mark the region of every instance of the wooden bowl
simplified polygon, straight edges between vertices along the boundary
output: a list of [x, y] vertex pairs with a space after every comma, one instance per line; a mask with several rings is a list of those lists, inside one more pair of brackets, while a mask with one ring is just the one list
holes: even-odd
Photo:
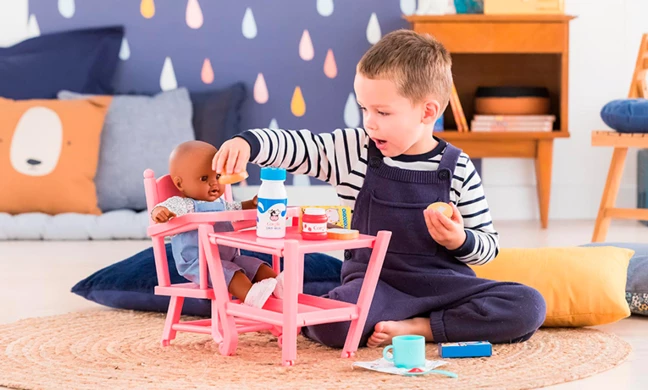
[[542, 87], [478, 87], [475, 98], [475, 113], [482, 115], [545, 115], [550, 113], [550, 104], [549, 93], [547, 89]]

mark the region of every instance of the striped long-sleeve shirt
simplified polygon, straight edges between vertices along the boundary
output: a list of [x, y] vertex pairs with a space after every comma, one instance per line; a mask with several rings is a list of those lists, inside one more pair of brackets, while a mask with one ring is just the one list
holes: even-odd
[[[368, 143], [370, 139], [362, 128], [351, 129], [338, 129], [330, 133], [315, 134], [307, 130], [291, 131], [284, 130], [256, 129], [244, 132], [240, 136], [251, 145], [251, 162], [263, 166], [281, 167], [294, 174], [305, 174], [334, 185], [342, 206], [348, 206], [353, 210], [358, 193], [363, 185], [367, 168]], [[495, 258], [499, 249], [498, 235], [494, 228], [480, 178], [471, 160], [466, 154], [462, 153], [459, 157], [451, 184], [450, 199], [457, 207], [463, 217], [466, 234], [466, 240], [461, 247], [451, 252], [458, 260], [468, 264], [482, 265]], [[388, 165], [409, 170], [437, 170], [447, 144], [444, 140], [436, 139], [440, 142], [435, 149], [422, 155], [403, 155], [392, 158], [385, 157], [383, 161]], [[420, 234], [430, 234], [426, 231]]]

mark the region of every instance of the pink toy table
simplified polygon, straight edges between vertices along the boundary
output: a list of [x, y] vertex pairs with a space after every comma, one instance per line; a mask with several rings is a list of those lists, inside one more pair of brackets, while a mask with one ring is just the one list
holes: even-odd
[[[255, 229], [223, 233], [214, 233], [202, 228], [200, 238], [203, 243], [208, 241], [210, 245], [205, 245], [206, 257], [209, 264], [212, 280], [223, 280], [222, 269], [215, 264], [219, 259], [218, 245], [250, 250], [273, 255], [273, 267], [278, 273], [279, 267], [279, 258], [284, 256], [284, 301], [271, 297], [262, 309], [255, 308], [241, 304], [237, 301], [218, 299], [217, 303], [223, 338], [220, 351], [230, 355], [235, 352], [238, 340], [238, 333], [255, 329], [274, 329], [280, 336], [279, 341], [282, 348], [282, 365], [287, 366], [295, 365], [297, 336], [303, 326], [346, 321], [352, 321], [342, 353], [342, 357], [352, 357], [357, 350], [392, 232], [382, 231], [375, 236], [361, 235], [355, 240], [329, 240], [315, 241], [303, 240], [296, 227], [288, 227], [286, 237], [282, 239], [269, 239], [257, 238]], [[308, 253], [352, 249], [357, 248], [373, 248], [369, 264], [357, 303], [353, 304], [303, 294], [303, 278], [304, 254]], [[216, 295], [225, 296], [226, 291], [215, 291]], [[244, 326], [237, 329], [237, 323]]]

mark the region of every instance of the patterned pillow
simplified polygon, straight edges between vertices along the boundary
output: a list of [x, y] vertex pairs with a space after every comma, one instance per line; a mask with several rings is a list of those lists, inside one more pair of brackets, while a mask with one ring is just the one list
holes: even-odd
[[612, 246], [634, 250], [635, 252], [630, 261], [627, 274], [626, 293], [626, 299], [633, 314], [648, 315], [648, 244], [632, 243], [596, 243], [584, 245], [587, 246]]
[[0, 175], [2, 182], [0, 201], [0, 211], [12, 214], [35, 212], [54, 214], [73, 212], [87, 214], [100, 214], [94, 180], [97, 169], [101, 131], [111, 98], [106, 96], [75, 101], [41, 100], [13, 100], [0, 98], [0, 156], [9, 156], [0, 160]]

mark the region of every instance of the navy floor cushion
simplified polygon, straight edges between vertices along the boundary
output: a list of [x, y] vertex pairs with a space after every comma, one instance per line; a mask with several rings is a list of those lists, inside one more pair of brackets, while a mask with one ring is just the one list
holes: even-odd
[[648, 99], [618, 99], [608, 103], [601, 109], [601, 117], [605, 124], [618, 132], [627, 133], [648, 133]]
[[[100, 270], [80, 281], [72, 288], [72, 292], [94, 302], [111, 307], [131, 310], [167, 312], [170, 297], [154, 295], [154, 288], [157, 284], [157, 279], [152, 248], [148, 248], [131, 257]], [[321, 296], [340, 285], [341, 261], [325, 254], [306, 254], [304, 261], [304, 293], [317, 296]], [[210, 301], [200, 299], [185, 299], [182, 314], [210, 317]], [[174, 263], [170, 244], [166, 244], [167, 257], [171, 283], [182, 283], [187, 281], [178, 274]], [[242, 254], [257, 257], [270, 264], [272, 256], [243, 250]]]
[[626, 294], [626, 299], [633, 314], [648, 315], [648, 244], [634, 243], [591, 243], [583, 246], [612, 246], [634, 250], [635, 252], [630, 261], [627, 273]]

